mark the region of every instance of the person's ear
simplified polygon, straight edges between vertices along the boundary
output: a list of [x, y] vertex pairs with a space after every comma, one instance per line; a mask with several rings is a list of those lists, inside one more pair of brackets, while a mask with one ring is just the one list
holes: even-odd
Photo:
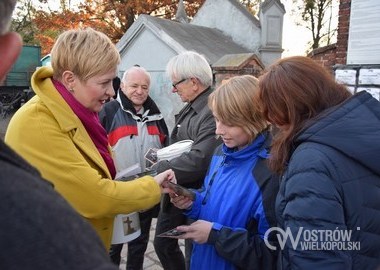
[[121, 82], [120, 85], [119, 91], [120, 89], [126, 96], [127, 94], [127, 84], [123, 82]]
[[16, 61], [21, 51], [22, 45], [22, 41], [20, 35], [16, 33], [12, 32], [11, 32], [4, 35], [0, 36], [0, 57], [1, 61], [0, 68], [0, 82], [4, 80], [8, 72], [9, 72], [13, 65]]
[[200, 81], [196, 78], [190, 78], [190, 80], [191, 86], [194, 92], [197, 92], [201, 90], [201, 88]]
[[72, 91], [75, 87], [76, 78], [75, 74], [71, 71], [66, 70], [66, 71], [63, 72], [62, 77], [62, 82], [68, 90]]

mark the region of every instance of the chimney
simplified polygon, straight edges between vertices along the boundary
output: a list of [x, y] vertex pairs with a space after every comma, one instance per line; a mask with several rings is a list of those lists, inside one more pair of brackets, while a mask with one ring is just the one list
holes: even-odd
[[338, 29], [337, 39], [336, 60], [336, 64], [346, 65], [347, 63], [347, 52], [348, 48], [349, 30], [350, 21], [351, 5], [351, 0], [341, 0], [339, 6]]
[[178, 4], [178, 6], [176, 14], [175, 20], [182, 23], [188, 23], [189, 21], [189, 20], [186, 13], [185, 8], [183, 1], [184, 0], [180, 0]]

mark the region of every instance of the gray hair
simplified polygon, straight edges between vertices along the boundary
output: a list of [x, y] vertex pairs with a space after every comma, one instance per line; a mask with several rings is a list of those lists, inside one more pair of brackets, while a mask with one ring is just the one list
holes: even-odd
[[148, 78], [149, 85], [150, 85], [151, 79], [151, 77], [149, 73], [145, 68], [138, 66], [132, 66], [131, 68], [127, 69], [124, 73], [122, 78], [122, 82], [125, 83], [127, 82], [127, 75], [132, 71], [139, 71], [144, 73]]
[[212, 70], [209, 64], [204, 56], [200, 54], [193, 51], [187, 51], [173, 57], [168, 63], [166, 67], [166, 73], [170, 78], [174, 77], [179, 80], [189, 78], [197, 78], [203, 86], [208, 87], [212, 85], [213, 79]]

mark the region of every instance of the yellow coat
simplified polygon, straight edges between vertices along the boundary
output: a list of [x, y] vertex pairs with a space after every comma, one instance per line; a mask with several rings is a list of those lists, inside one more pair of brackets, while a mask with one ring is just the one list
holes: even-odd
[[[43, 177], [53, 183], [56, 189], [76, 210], [92, 224], [107, 248], [110, 246], [112, 234], [114, 215], [122, 213], [128, 213], [152, 207], [160, 201], [160, 188], [153, 178], [149, 176], [143, 177], [137, 180], [128, 182], [113, 181], [104, 161], [81, 122], [55, 88], [51, 81], [52, 73], [51, 68], [43, 67], [36, 71], [32, 78], [32, 86], [36, 95], [16, 112], [9, 124], [5, 139], [6, 143], [40, 171]], [[64, 215], [61, 222], [65, 222]]]

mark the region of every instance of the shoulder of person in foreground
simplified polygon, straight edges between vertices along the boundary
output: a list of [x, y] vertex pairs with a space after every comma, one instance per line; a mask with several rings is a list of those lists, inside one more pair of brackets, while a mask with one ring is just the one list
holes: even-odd
[[103, 245], [93, 229], [53, 188], [52, 184], [42, 179], [36, 170], [8, 147], [0, 140], [0, 165], [2, 169], [0, 176], [0, 181], [4, 186], [0, 190], [0, 210], [2, 214], [0, 218], [0, 248], [4, 257], [0, 262], [0, 269], [20, 269], [30, 264], [37, 269], [82, 269], [86, 268], [101, 269], [116, 269], [110, 262]]

